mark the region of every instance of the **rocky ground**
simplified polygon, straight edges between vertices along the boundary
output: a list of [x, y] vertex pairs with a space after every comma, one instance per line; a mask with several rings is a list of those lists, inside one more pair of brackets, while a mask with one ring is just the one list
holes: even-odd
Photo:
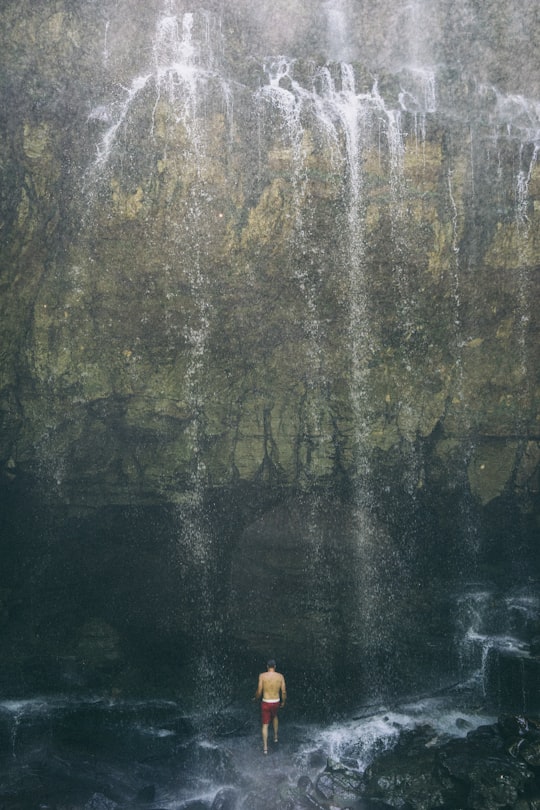
[[[91, 704], [63, 712], [52, 722], [34, 714], [31, 723], [20, 722], [10, 735], [2, 735], [2, 753], [0, 801], [1, 810], [126, 810], [133, 808], [149, 810], [314, 810], [398, 808], [404, 810], [536, 810], [540, 805], [540, 720], [516, 715], [501, 716], [495, 723], [474, 728], [465, 715], [456, 720], [456, 734], [443, 734], [428, 723], [398, 728], [391, 746], [381, 740], [367, 767], [352, 756], [333, 759], [324, 748], [310, 747], [310, 730], [283, 723], [282, 739], [263, 757], [256, 718], [238, 717], [237, 713], [222, 713], [207, 720], [204, 731], [179, 713], [175, 705], [165, 702], [145, 706], [146, 725], [141, 721], [140, 708]], [[354, 739], [347, 750], [354, 750]]]

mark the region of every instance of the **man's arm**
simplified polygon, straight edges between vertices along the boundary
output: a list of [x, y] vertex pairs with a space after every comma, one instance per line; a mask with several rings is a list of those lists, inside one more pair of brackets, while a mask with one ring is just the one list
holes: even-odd
[[287, 696], [286, 690], [286, 686], [284, 677], [282, 675], [281, 690], [281, 706], [283, 707], [285, 704]]
[[258, 699], [262, 696], [263, 690], [263, 682], [262, 673], [259, 677], [257, 689], [255, 694], [253, 700], [257, 700]]

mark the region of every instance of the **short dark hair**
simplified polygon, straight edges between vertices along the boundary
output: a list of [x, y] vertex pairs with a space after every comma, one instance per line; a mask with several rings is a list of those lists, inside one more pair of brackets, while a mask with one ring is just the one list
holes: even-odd
[[269, 659], [267, 663], [267, 667], [270, 668], [275, 668], [276, 666], [276, 661], [273, 659]]

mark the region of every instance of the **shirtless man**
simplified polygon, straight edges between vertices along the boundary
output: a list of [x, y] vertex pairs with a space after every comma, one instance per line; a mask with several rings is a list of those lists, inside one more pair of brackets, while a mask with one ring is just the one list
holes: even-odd
[[278, 709], [285, 707], [286, 697], [286, 689], [285, 680], [282, 674], [276, 672], [276, 661], [272, 659], [267, 662], [267, 672], [259, 674], [259, 678], [257, 690], [253, 699], [258, 701], [262, 696], [261, 707], [263, 753], [267, 755], [268, 727], [271, 721], [272, 722], [274, 734], [274, 742], [278, 743]]

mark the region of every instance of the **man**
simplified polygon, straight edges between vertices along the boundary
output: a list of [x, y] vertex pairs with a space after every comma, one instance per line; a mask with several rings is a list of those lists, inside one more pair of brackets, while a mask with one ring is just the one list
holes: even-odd
[[253, 700], [259, 700], [262, 696], [261, 707], [263, 753], [267, 754], [268, 749], [267, 745], [268, 741], [268, 726], [272, 721], [274, 736], [274, 742], [278, 743], [278, 728], [279, 724], [278, 715], [278, 709], [285, 707], [286, 697], [286, 689], [285, 680], [282, 674], [276, 672], [276, 661], [272, 659], [267, 662], [267, 672], [259, 674], [258, 686]]

